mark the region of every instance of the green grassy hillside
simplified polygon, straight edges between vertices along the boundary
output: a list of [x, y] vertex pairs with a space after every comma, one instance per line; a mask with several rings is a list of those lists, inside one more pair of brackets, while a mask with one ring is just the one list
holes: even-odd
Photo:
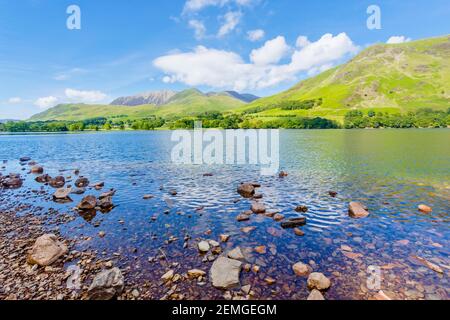
[[[371, 110], [392, 113], [400, 113], [416, 110], [420, 108], [445, 109], [450, 108], [450, 92], [449, 88], [450, 78], [450, 36], [441, 37], [394, 45], [381, 44], [370, 47], [362, 52], [348, 63], [301, 82], [289, 90], [270, 97], [259, 99], [238, 110], [257, 117], [271, 119], [282, 116], [298, 115], [305, 116], [318, 116], [341, 121], [344, 115], [351, 110], [358, 109], [364, 112]], [[289, 103], [294, 104], [300, 102], [314, 104], [312, 108], [289, 108]]]
[[181, 92], [171, 98], [169, 102], [162, 106], [149, 105], [133, 106], [92, 105], [84, 104], [62, 104], [49, 109], [41, 113], [35, 115], [28, 121], [37, 121], [60, 120], [76, 121], [100, 117], [111, 118], [134, 119], [150, 117], [150, 116], [175, 117], [191, 116], [210, 111], [226, 112], [244, 106], [246, 103], [227, 95], [220, 95], [208, 96], [195, 89], [190, 89]]

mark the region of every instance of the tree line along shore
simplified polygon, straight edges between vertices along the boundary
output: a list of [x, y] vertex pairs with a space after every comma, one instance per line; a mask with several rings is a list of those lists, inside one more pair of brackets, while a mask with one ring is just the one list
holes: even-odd
[[48, 121], [10, 121], [0, 124], [0, 132], [65, 132], [126, 130], [193, 129], [195, 121], [202, 121], [203, 128], [240, 129], [350, 129], [379, 128], [445, 128], [450, 127], [450, 107], [445, 111], [423, 108], [413, 112], [395, 114], [372, 111], [363, 112], [359, 110], [352, 110], [346, 114], [342, 123], [329, 119], [318, 117], [287, 116], [283, 117], [252, 117], [241, 114], [225, 114], [218, 112], [206, 112], [196, 116], [173, 118], [152, 117], [139, 119], [107, 118], [101, 117], [79, 121], [64, 121], [60, 120]]

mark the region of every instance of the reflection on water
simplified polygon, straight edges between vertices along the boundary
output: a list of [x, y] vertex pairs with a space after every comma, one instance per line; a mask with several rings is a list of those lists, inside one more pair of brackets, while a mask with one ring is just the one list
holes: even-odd
[[[89, 248], [121, 255], [116, 260], [121, 267], [131, 267], [129, 281], [135, 282], [158, 279], [167, 271], [165, 264], [148, 262], [149, 257], [157, 256], [160, 248], [174, 261], [181, 262], [179, 273], [194, 268], [209, 270], [210, 263], [202, 261], [195, 247], [195, 239], [218, 239], [220, 234], [231, 234], [228, 249], [239, 245], [247, 250], [247, 260], [262, 267], [260, 274], [242, 274], [242, 284], [252, 284], [260, 298], [307, 298], [306, 280], [293, 276], [291, 265], [299, 261], [311, 264], [315, 270], [329, 275], [334, 285], [326, 295], [328, 299], [367, 298], [372, 293], [366, 287], [367, 267], [371, 265], [383, 267], [383, 289], [398, 298], [447, 298], [449, 287], [447, 274], [442, 276], [412, 261], [411, 254], [424, 257], [448, 270], [450, 175], [450, 130], [372, 130], [334, 131], [282, 131], [280, 137], [280, 152], [281, 168], [290, 174], [285, 178], [260, 176], [258, 166], [229, 166], [173, 165], [170, 161], [170, 132], [132, 132], [85, 134], [0, 136], [0, 159], [10, 160], [3, 172], [21, 172], [16, 160], [22, 156], [29, 156], [43, 165], [49, 174], [70, 176], [76, 168], [93, 182], [105, 181], [105, 189], [117, 189], [114, 199], [115, 208], [109, 213], [80, 217], [60, 228], [69, 237], [93, 237], [92, 241], [84, 243], [80, 249]], [[294, 209], [299, 205], [308, 205], [307, 224], [303, 229], [305, 237], [298, 237], [290, 230], [284, 230], [272, 219], [262, 216], [253, 216], [249, 222], [237, 223], [236, 216], [241, 212], [249, 209], [250, 201], [241, 199], [236, 192], [237, 185], [244, 181], [258, 181], [262, 186], [263, 201], [269, 210], [279, 211], [288, 218], [298, 216]], [[361, 201], [369, 207], [371, 215], [362, 221], [348, 218], [347, 209], [349, 201]], [[56, 204], [28, 195], [28, 202], [67, 213], [83, 196], [73, 195], [74, 204]], [[203, 288], [191, 283], [186, 289], [199, 298], [220, 298], [224, 294], [206, 284]], [[340, 249], [343, 244], [351, 247], [353, 252], [362, 255], [354, 259], [346, 257]], [[421, 202], [433, 207], [433, 214], [426, 215], [418, 212], [417, 207]], [[250, 249], [262, 245], [268, 246], [268, 253], [262, 256]], [[28, 176], [25, 186], [33, 190], [41, 187]], [[268, 276], [279, 280], [272, 288], [263, 281]], [[17, 191], [4, 191], [3, 195], [17, 201]], [[163, 297], [164, 289], [155, 285], [155, 298]], [[188, 248], [183, 249], [183, 239], [188, 234], [192, 239]], [[255, 226], [255, 230], [247, 234], [240, 230], [247, 226]], [[182, 239], [168, 244], [167, 239], [172, 236]], [[329, 196], [330, 189], [339, 193], [335, 199]], [[96, 236], [99, 230], [106, 231], [106, 238]], [[155, 198], [142, 200], [144, 194], [152, 194]], [[88, 190], [87, 194], [98, 195], [101, 191]], [[178, 191], [176, 196], [169, 194], [172, 189]], [[202, 175], [213, 172], [212, 177]]]

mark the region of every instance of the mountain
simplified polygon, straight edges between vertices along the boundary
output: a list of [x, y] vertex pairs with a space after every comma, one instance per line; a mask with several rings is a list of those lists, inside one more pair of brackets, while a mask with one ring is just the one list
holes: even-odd
[[0, 124], [10, 122], [17, 122], [20, 120], [8, 119], [0, 119]]
[[[122, 106], [136, 106], [148, 104], [152, 104], [157, 106], [161, 106], [173, 102], [177, 99], [176, 95], [180, 93], [175, 91], [167, 90], [158, 91], [145, 93], [132, 96], [122, 97], [118, 98], [111, 103], [111, 105]], [[237, 92], [233, 91], [215, 92], [211, 92], [204, 94], [196, 89], [192, 89], [187, 92], [195, 92], [199, 95], [204, 95], [208, 97], [219, 96], [226, 96], [234, 98], [243, 102], [248, 103], [260, 98], [254, 95], [245, 93], [241, 94]]]
[[318, 116], [341, 121], [346, 113], [351, 110], [358, 109], [365, 111], [372, 110], [393, 113], [412, 111], [422, 108], [445, 109], [450, 108], [450, 92], [448, 84], [450, 83], [450, 36], [446, 36], [399, 44], [380, 44], [370, 47], [362, 52], [347, 63], [301, 82], [289, 90], [270, 97], [259, 99], [243, 107], [239, 111], [254, 115], [259, 118], [269, 118], [292, 115], [311, 116]]
[[210, 112], [214, 111], [221, 112], [228, 112], [242, 107], [246, 104], [240, 100], [228, 95], [222, 94], [213, 95], [209, 96], [196, 89], [188, 89], [175, 94], [163, 105], [148, 104], [135, 106], [106, 105], [68, 104], [61, 104], [35, 115], [28, 120], [31, 121], [37, 121], [60, 120], [76, 121], [94, 118], [98, 117], [131, 119], [142, 118], [153, 116], [174, 117], [191, 116], [200, 114], [204, 112]]
[[207, 93], [208, 96], [221, 95], [229, 96], [237, 99], [243, 101], [241, 102], [249, 103], [259, 99], [259, 97], [251, 94], [245, 93], [241, 94], [235, 91], [225, 91], [221, 92], [211, 92]]
[[172, 97], [176, 95], [177, 92], [169, 90], [164, 90], [160, 91], [157, 91], [140, 94], [132, 96], [122, 97], [118, 98], [111, 103], [111, 105], [122, 106], [135, 106], [148, 104], [152, 104], [158, 106], [166, 104]]

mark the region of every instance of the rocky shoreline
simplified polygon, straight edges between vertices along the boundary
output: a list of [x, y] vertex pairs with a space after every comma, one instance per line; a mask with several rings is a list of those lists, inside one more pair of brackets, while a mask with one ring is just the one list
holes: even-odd
[[[25, 205], [19, 200], [12, 204], [0, 199], [0, 206], [9, 210], [0, 210], [0, 299], [10, 300], [123, 299], [168, 299], [172, 300], [197, 299], [199, 294], [188, 289], [193, 285], [202, 287], [208, 284], [217, 289], [217, 295], [211, 299], [246, 300], [272, 298], [261, 294], [260, 288], [248, 283], [241, 283], [242, 273], [252, 274], [268, 287], [276, 285], [278, 280], [270, 275], [260, 275], [261, 265], [248, 262], [248, 254], [264, 255], [269, 252], [275, 255], [277, 249], [268, 244], [251, 248], [231, 247], [227, 245], [232, 235], [222, 234], [217, 238], [192, 239], [187, 234], [184, 239], [184, 248], [195, 247], [205, 266], [180, 272], [180, 263], [172, 261], [161, 247], [158, 255], [147, 259], [151, 265], [157, 264], [165, 271], [157, 281], [141, 280], [130, 273], [132, 261], [120, 261], [120, 254], [90, 249], [79, 251], [75, 249], [80, 242], [90, 241], [88, 237], [64, 238], [59, 231], [59, 226], [76, 219], [72, 214]], [[106, 183], [100, 182], [91, 184], [88, 178], [81, 176], [79, 170], [73, 170], [73, 176], [57, 176], [53, 178], [44, 173], [45, 169], [29, 158], [24, 156], [20, 161], [22, 168], [39, 184], [48, 186], [55, 191], [50, 195], [45, 188], [25, 192], [46, 198], [57, 203], [71, 203], [71, 194], [82, 195], [88, 190], [100, 192], [98, 196], [86, 195], [72, 210], [81, 216], [95, 215], [97, 211], [107, 213], [114, 209], [113, 198], [116, 190], [102, 191]], [[256, 191], [262, 186], [258, 183], [242, 183], [237, 188], [237, 193], [243, 198], [251, 201], [250, 209], [236, 215], [237, 223], [252, 221], [253, 217], [263, 216], [273, 220], [274, 227], [267, 228], [269, 233], [278, 233], [277, 225], [299, 237], [306, 235], [302, 227], [308, 223], [306, 217], [287, 218], [280, 212], [267, 210], [264, 201], [264, 195]], [[333, 284], [333, 279], [339, 276], [339, 272], [331, 274], [321, 273], [314, 263], [297, 261], [291, 265], [292, 272], [305, 283], [309, 291], [308, 300], [325, 300], [327, 291]], [[11, 190], [19, 192], [23, 186], [23, 179], [20, 174], [11, 174], [4, 176], [0, 174], [0, 192]], [[364, 219], [370, 215], [368, 208], [361, 203], [351, 202], [349, 206], [349, 219]], [[367, 293], [366, 298], [378, 300], [400, 299], [400, 295], [380, 291], [371, 294]], [[421, 257], [415, 257], [417, 262], [439, 274], [446, 274], [442, 267]], [[349, 259], [358, 261], [362, 254], [355, 253], [350, 246], [341, 245], [341, 253]], [[307, 213], [309, 208], [303, 204], [294, 209], [299, 214]], [[432, 208], [421, 204], [418, 209], [424, 213], [432, 213]], [[251, 233], [256, 227], [246, 226], [241, 229], [244, 234]], [[172, 236], [165, 240], [167, 244], [181, 240]], [[289, 173], [282, 171], [278, 179], [285, 179]], [[98, 237], [103, 239], [107, 232], [99, 230]], [[337, 192], [329, 190], [329, 197], [337, 197]], [[142, 195], [143, 200], [153, 199], [153, 195]], [[171, 196], [177, 196], [176, 190], [169, 190]], [[291, 290], [288, 284], [279, 284], [287, 290]], [[214, 175], [205, 173], [206, 178]]]

